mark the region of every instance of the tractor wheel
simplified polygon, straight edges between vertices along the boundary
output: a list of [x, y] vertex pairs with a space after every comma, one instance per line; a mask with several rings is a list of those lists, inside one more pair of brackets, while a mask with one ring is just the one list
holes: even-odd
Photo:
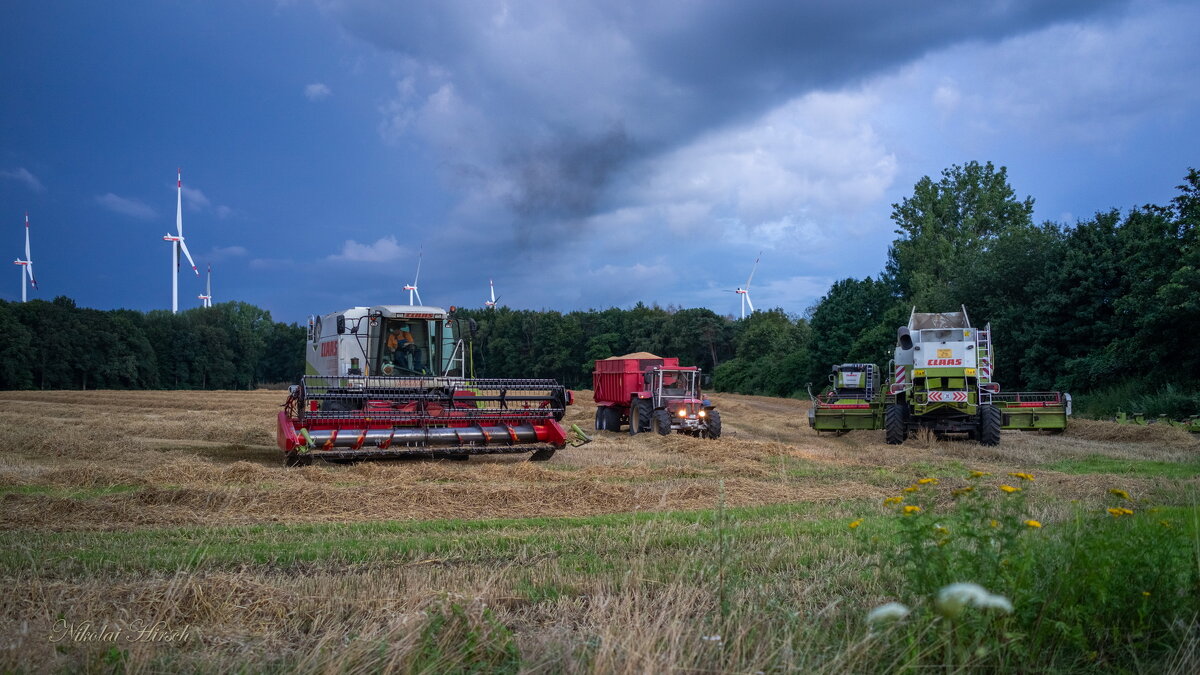
[[671, 432], [671, 416], [670, 412], [664, 409], [655, 410], [652, 417], [652, 428], [660, 435], [669, 435]]
[[986, 446], [997, 446], [1000, 442], [1002, 422], [1002, 414], [999, 408], [992, 405], [980, 405], [979, 410], [980, 421], [979, 440], [980, 444]]
[[887, 407], [884, 420], [885, 424], [885, 439], [887, 444], [899, 445], [903, 443], [907, 435], [906, 422], [906, 407], [901, 404], [892, 404]]
[[719, 412], [714, 409], [708, 411], [707, 420], [707, 432], [708, 438], [715, 439], [720, 437], [721, 433], [721, 418]]

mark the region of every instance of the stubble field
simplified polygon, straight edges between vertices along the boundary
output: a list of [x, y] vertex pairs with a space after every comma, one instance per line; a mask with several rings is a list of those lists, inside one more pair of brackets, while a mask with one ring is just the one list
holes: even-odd
[[[874, 660], [860, 614], [887, 598], [879, 556], [846, 522], [887, 518], [880, 502], [922, 477], [939, 476], [946, 487], [965, 485], [968, 471], [1036, 473], [1036, 494], [1028, 516], [1046, 524], [1067, 520], [1080, 509], [1104, 510], [1114, 485], [1160, 507], [1195, 508], [1200, 443], [1177, 429], [1078, 421], [1062, 436], [1006, 432], [999, 447], [917, 438], [899, 447], [885, 445], [880, 431], [821, 437], [807, 427], [807, 401], [717, 394], [726, 434], [718, 440], [595, 432], [596, 441], [535, 464], [520, 456], [283, 468], [272, 433], [283, 392], [99, 392], [0, 392], [0, 571], [6, 591], [0, 599], [0, 670], [50, 671], [275, 670], [284, 671], [465, 670], [611, 672], [887, 669]], [[586, 390], [566, 418], [590, 432], [594, 407]], [[1194, 664], [1183, 650], [1165, 665]]]

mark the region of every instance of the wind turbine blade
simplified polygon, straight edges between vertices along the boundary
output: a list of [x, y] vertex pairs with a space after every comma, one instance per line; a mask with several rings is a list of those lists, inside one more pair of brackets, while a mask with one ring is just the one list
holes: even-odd
[[418, 305], [423, 305], [423, 302], [420, 295], [418, 290], [414, 287], [413, 292], [415, 294], [416, 300]]
[[25, 219], [26, 234], [25, 241], [25, 260], [31, 262], [30, 245], [29, 222], [28, 214], [26, 212]]
[[29, 277], [30, 282], [34, 289], [37, 289], [37, 283], [35, 279], [34, 275], [32, 271], [32, 262], [27, 262], [24, 266]]
[[199, 275], [198, 270], [186, 246], [185, 241], [181, 239], [177, 242], [191, 265], [193, 270], [198, 277]]
[[746, 302], [750, 309], [752, 313], [755, 311], [751, 298], [748, 292], [743, 295], [745, 295]]
[[[489, 281], [490, 293], [491, 299], [491, 303], [494, 305], [496, 302], [496, 298], [494, 290], [494, 286], [493, 282], [490, 278]], [[28, 258], [28, 251], [27, 256]]]
[[419, 276], [423, 254], [423, 248], [419, 254], [418, 261], [418, 265], [413, 283], [414, 287], [417, 286], [419, 280]]
[[182, 229], [182, 214], [181, 169], [177, 175], [177, 236], [181, 237], [183, 236]]
[[758, 264], [761, 257], [761, 250], [759, 255], [756, 259], [752, 268], [752, 270], [748, 278], [744, 289], [749, 290], [751, 280], [756, 270]]
[[211, 263], [207, 267], [206, 293], [206, 296], [211, 296]]

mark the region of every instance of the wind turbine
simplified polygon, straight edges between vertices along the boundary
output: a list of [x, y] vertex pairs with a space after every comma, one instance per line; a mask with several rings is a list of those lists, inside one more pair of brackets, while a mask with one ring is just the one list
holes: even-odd
[[36, 291], [37, 285], [32, 269], [30, 249], [29, 226], [28, 212], [25, 216], [25, 260], [18, 259], [14, 261], [14, 264], [21, 266], [21, 278], [22, 302], [27, 302], [27, 288], [24, 277], [28, 276], [29, 282]]
[[205, 294], [199, 295], [198, 298], [202, 300], [202, 307], [209, 308], [212, 306], [211, 281], [211, 264], [207, 264], [207, 269], [206, 290]]
[[421, 260], [423, 256], [423, 249], [419, 254], [418, 261], [418, 265], [413, 283], [410, 285], [406, 285], [402, 288], [410, 292], [409, 305], [414, 305], [413, 299], [415, 298], [418, 304], [422, 303], [419, 293], [417, 284], [419, 279], [419, 275], [421, 264]]
[[744, 320], [746, 307], [748, 304], [752, 314], [755, 311], [752, 302], [749, 291], [751, 281], [761, 257], [761, 251], [756, 259], [753, 266], [744, 288], [739, 287], [734, 292], [742, 296], [741, 317]]
[[493, 281], [489, 278], [489, 284], [491, 300], [489, 301], [485, 301], [485, 306], [489, 308], [496, 308], [497, 299], [494, 290], [494, 286]]
[[186, 246], [182, 231], [182, 214], [181, 169], [177, 175], [177, 235], [166, 234], [162, 239], [172, 242], [172, 261], [171, 268], [172, 290], [172, 313], [178, 313], [178, 280], [179, 252], [181, 248], [197, 277], [199, 277], [199, 272]]

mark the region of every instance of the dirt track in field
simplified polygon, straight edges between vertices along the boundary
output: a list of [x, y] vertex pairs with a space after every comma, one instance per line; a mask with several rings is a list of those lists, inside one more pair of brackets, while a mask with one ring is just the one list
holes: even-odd
[[[149, 526], [576, 515], [652, 510], [711, 508], [721, 500], [731, 507], [807, 501], [833, 502], [887, 497], [919, 476], [936, 474], [952, 480], [969, 468], [995, 472], [1036, 471], [1040, 490], [1063, 499], [1102, 499], [1114, 479], [1100, 475], [1077, 476], [1042, 470], [1040, 466], [1063, 459], [1099, 456], [1123, 459], [1185, 460], [1200, 455], [1200, 442], [1180, 430], [1079, 421], [1063, 436], [1006, 432], [999, 447], [986, 448], [972, 442], [916, 439], [898, 447], [884, 444], [881, 432], [857, 432], [844, 436], [818, 435], [807, 426], [808, 401], [719, 394], [712, 397], [722, 412], [725, 434], [718, 440], [595, 432], [595, 442], [580, 448], [566, 448], [545, 464], [527, 462], [527, 455], [478, 457], [465, 462], [423, 460], [284, 468], [273, 438], [275, 417], [285, 396], [282, 392], [0, 392], [0, 527], [7, 529], [119, 529]], [[590, 392], [582, 391], [566, 419], [590, 431], [594, 412]], [[1121, 477], [1125, 488], [1154, 489], [1154, 479]]]

